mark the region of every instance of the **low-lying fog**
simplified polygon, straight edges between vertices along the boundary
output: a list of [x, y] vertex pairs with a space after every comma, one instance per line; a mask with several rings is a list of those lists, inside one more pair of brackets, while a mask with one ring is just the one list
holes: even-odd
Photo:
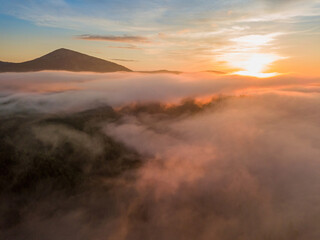
[[289, 239], [318, 240], [320, 235], [320, 79], [283, 76], [267, 79], [207, 74], [158, 75], [131, 73], [95, 74], [90, 73], [41, 72], [37, 73], [0, 73], [0, 238], [4, 239], [101, 240], [179, 239], [202, 240], [217, 239], [226, 240]]

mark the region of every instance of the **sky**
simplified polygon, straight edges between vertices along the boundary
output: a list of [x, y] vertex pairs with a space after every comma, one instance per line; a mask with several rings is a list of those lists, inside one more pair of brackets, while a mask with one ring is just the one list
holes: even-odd
[[38, 57], [59, 48], [67, 48], [118, 63], [135, 70], [156, 70], [161, 69], [185, 71], [204, 71], [211, 70], [258, 77], [270, 77], [282, 74], [295, 74], [307, 76], [320, 76], [320, 0], [209, 0], [120, 0], [116, 1], [102, 0], [0, 0], [0, 61], [21, 62]]

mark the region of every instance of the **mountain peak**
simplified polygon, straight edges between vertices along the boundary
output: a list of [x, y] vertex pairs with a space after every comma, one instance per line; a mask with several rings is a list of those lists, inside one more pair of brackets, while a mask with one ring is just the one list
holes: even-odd
[[65, 48], [60, 48], [58, 49], [54, 50], [56, 51], [72, 51], [72, 50]]
[[47, 54], [54, 53], [62, 53], [66, 52], [73, 53], [80, 53], [73, 50], [65, 48], [60, 48], [58, 49], [57, 49]]
[[74, 51], [69, 49], [64, 48], [60, 48], [36, 59], [20, 63], [12, 63], [0, 64], [0, 72], [26, 72], [33, 71], [54, 70], [73, 71], [77, 72], [81, 71], [100, 72], [132, 71], [131, 70], [121, 65], [102, 59], [94, 57]]

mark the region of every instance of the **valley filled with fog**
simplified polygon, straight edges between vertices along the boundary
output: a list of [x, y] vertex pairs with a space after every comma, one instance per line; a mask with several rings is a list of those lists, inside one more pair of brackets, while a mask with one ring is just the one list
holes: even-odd
[[39, 239], [56, 240], [105, 239], [116, 240], [163, 239], [220, 239], [224, 240], [239, 239], [251, 240], [262, 239], [320, 239], [320, 199], [320, 79], [286, 75], [262, 79], [250, 77], [204, 73], [182, 74], [102, 73], [43, 72], [33, 73], [0, 73], [0, 239]]

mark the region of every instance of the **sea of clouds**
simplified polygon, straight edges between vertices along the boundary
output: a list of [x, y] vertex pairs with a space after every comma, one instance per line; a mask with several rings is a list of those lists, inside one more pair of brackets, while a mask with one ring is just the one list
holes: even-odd
[[[30, 239], [125, 239], [129, 240], [148, 239], [227, 239], [302, 239], [320, 239], [320, 233], [320, 79], [294, 76], [280, 76], [266, 79], [201, 73], [176, 75], [168, 74], [112, 73], [107, 74], [54, 72], [0, 74], [0, 117], [6, 117], [32, 113], [36, 117], [70, 115], [108, 105], [120, 116], [113, 120], [94, 123], [100, 132], [139, 154], [143, 163], [133, 171], [124, 172], [111, 179], [102, 177], [92, 191], [81, 192], [71, 197], [54, 196], [58, 199], [34, 200], [34, 204], [22, 213], [22, 221], [4, 232], [6, 237]], [[44, 129], [42, 125], [33, 129], [34, 134], [39, 141], [56, 142], [66, 138], [94, 156], [100, 154], [103, 142], [85, 134], [52, 124]], [[197, 108], [196, 112], [185, 104], [188, 98]], [[54, 214], [46, 215], [42, 213], [46, 208], [55, 209]], [[170, 114], [169, 109], [184, 106], [178, 113]], [[109, 190], [100, 190], [106, 185]]]

